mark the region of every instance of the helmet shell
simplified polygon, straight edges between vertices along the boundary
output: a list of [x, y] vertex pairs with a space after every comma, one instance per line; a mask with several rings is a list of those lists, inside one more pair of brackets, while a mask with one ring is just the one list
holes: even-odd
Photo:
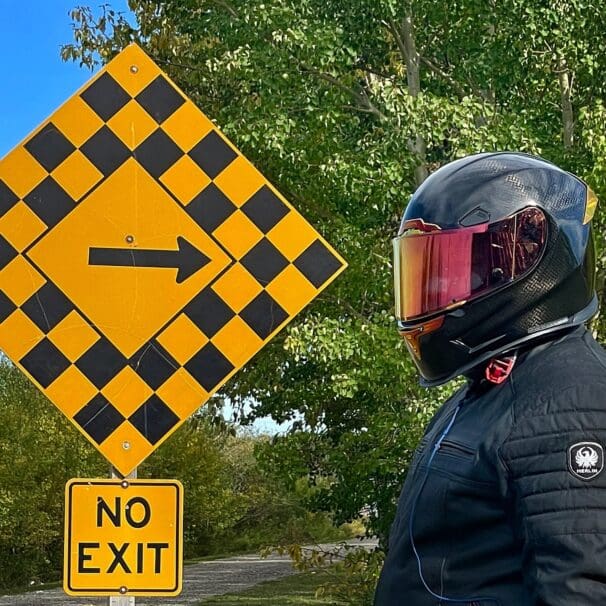
[[[418, 334], [415, 348], [410, 350], [426, 385], [441, 384], [469, 370], [482, 362], [547, 334], [586, 322], [596, 312], [594, 247], [590, 224], [585, 218], [589, 191], [585, 183], [573, 175], [542, 159], [525, 154], [502, 152], [477, 154], [449, 163], [432, 174], [413, 195], [404, 213], [403, 222], [418, 219], [446, 230], [500, 221], [530, 206], [541, 208], [548, 221], [547, 241], [541, 260], [530, 273], [496, 291], [442, 314], [444, 318], [437, 329]], [[428, 320], [399, 321], [400, 331], [411, 331]]]

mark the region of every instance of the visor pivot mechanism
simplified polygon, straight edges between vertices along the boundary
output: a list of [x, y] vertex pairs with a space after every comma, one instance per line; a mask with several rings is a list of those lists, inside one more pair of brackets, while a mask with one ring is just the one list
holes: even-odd
[[488, 381], [494, 384], [501, 384], [508, 378], [514, 367], [517, 357], [517, 352], [512, 355], [493, 358], [489, 361], [485, 371], [485, 376]]

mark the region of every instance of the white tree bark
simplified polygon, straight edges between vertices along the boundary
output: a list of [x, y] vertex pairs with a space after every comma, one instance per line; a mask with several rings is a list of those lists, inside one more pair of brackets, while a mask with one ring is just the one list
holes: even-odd
[[561, 107], [563, 131], [563, 143], [565, 148], [568, 149], [572, 147], [574, 143], [574, 117], [572, 101], [572, 79], [565, 60], [561, 59], [558, 65], [558, 74], [561, 98]]
[[[411, 11], [407, 11], [401, 26], [400, 49], [404, 57], [406, 64], [407, 81], [408, 93], [413, 97], [417, 97], [421, 91], [420, 74], [420, 57], [417, 50]], [[427, 178], [428, 174], [426, 163], [426, 143], [423, 137], [418, 133], [415, 138], [411, 139], [407, 142], [408, 148], [417, 158], [417, 164], [414, 171], [415, 181], [417, 188]]]

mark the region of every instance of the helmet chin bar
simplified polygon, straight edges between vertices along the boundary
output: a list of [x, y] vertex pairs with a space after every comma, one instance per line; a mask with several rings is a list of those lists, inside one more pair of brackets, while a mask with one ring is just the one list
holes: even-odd
[[[590, 303], [582, 310], [573, 316], [550, 322], [534, 328], [524, 336], [507, 344], [504, 348], [493, 348], [479, 355], [467, 364], [457, 369], [445, 377], [433, 380], [420, 376], [420, 384], [425, 387], [433, 387], [442, 385], [470, 371], [477, 366], [495, 357], [510, 353], [529, 342], [537, 340], [544, 336], [564, 330], [576, 327], [586, 323], [597, 313], [599, 304], [597, 295], [594, 296]], [[476, 352], [493, 344], [494, 340], [490, 340], [472, 349]], [[466, 347], [463, 343], [450, 341], [454, 344]]]
[[444, 314], [410, 328], [399, 328], [400, 336], [405, 339], [413, 356], [420, 360], [421, 357], [419, 340], [422, 336], [438, 330], [443, 324], [445, 315]]

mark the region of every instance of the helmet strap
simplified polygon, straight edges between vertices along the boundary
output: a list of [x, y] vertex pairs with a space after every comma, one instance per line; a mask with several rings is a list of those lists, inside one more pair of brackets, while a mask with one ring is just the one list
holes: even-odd
[[488, 381], [494, 384], [501, 384], [507, 379], [512, 371], [517, 359], [517, 351], [510, 355], [495, 357], [490, 360], [485, 370], [485, 376]]

